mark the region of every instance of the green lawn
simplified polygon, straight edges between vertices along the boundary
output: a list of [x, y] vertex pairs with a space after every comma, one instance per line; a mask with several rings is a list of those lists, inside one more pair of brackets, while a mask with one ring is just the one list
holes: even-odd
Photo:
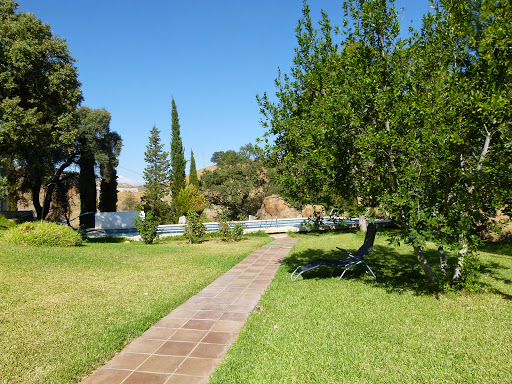
[[[295, 267], [318, 257], [336, 257], [335, 246], [356, 250], [363, 240], [362, 234], [344, 233], [298, 235], [300, 239], [277, 273], [275, 279], [260, 302], [262, 310], [251, 314], [245, 327], [212, 377], [209, 383], [461, 383], [512, 383], [512, 250], [510, 246], [489, 247], [481, 255], [483, 292], [467, 295], [458, 293], [434, 294], [426, 290], [422, 273], [409, 246], [393, 247], [388, 245], [385, 235], [378, 233], [374, 250], [366, 259], [377, 275], [377, 282], [365, 274], [364, 267], [348, 272], [342, 282], [332, 278], [328, 269], [314, 271], [293, 283], [289, 277]], [[427, 254], [432, 265], [436, 264], [436, 255], [433, 251]]]
[[207, 285], [253, 251], [272, 240], [268, 237], [248, 237], [239, 243], [224, 244], [214, 240], [195, 245], [179, 245], [169, 242], [150, 246], [133, 243], [99, 243], [67, 248], [27, 247], [0, 245], [0, 383], [73, 383], [102, 364], [131, 340], [139, 335], [174, 308]]

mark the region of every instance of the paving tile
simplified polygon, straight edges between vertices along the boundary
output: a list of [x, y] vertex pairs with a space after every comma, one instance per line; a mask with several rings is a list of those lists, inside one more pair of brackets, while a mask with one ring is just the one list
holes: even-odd
[[210, 290], [206, 290], [206, 289], [200, 292], [195, 295], [197, 297], [204, 297], [209, 298], [214, 297], [218, 294], [220, 293], [219, 290], [220, 289]]
[[181, 319], [165, 317], [164, 318], [159, 321], [159, 322], [155, 324], [155, 327], [172, 328], [179, 328], [184, 324], [186, 323], [187, 319]]
[[181, 356], [186, 356], [196, 347], [197, 343], [193, 342], [169, 341], [163, 344], [154, 354], [160, 355]]
[[120, 384], [132, 371], [109, 369], [103, 369], [103, 368], [96, 371], [90, 376], [81, 381], [82, 384]]
[[223, 311], [202, 310], [197, 312], [191, 318], [196, 319], [216, 320], [218, 319], [222, 316], [223, 312]]
[[221, 360], [208, 359], [196, 358], [192, 358], [190, 357], [185, 360], [175, 373], [183, 375], [200, 376], [209, 376], [219, 364]]
[[211, 303], [207, 304], [201, 309], [206, 310], [225, 311], [229, 306], [231, 304], [214, 304]]
[[190, 320], [184, 324], [182, 328], [186, 329], [207, 330], [211, 329], [215, 322], [214, 320], [206, 320], [192, 319]]
[[246, 313], [248, 312], [252, 312], [254, 308], [254, 305], [251, 303], [244, 303], [246, 304], [242, 304], [232, 305], [227, 308], [227, 311], [234, 312], [242, 312]]
[[224, 289], [223, 293], [224, 292], [239, 293], [241, 292], [241, 288], [239, 287], [228, 286]]
[[203, 338], [202, 343], [224, 344], [231, 345], [232, 343], [235, 339], [238, 334], [238, 333], [223, 332], [219, 332], [211, 331]]
[[204, 330], [184, 329], [180, 329], [168, 340], [171, 341], [180, 341], [197, 342], [201, 341], [203, 337], [207, 334], [208, 331]]
[[220, 320], [240, 321], [244, 322], [247, 320], [248, 316], [248, 312], [226, 312], [221, 316]]
[[171, 375], [165, 374], [152, 373], [138, 372], [133, 372], [122, 384], [164, 384]]
[[187, 300], [186, 302], [179, 306], [176, 310], [194, 310], [196, 311], [201, 309], [208, 304], [202, 303], [189, 303]]
[[176, 309], [173, 311], [167, 316], [166, 317], [171, 319], [178, 318], [183, 318], [187, 319], [193, 316], [198, 310], [192, 309], [194, 310], [180, 309]]
[[209, 376], [197, 376], [181, 375], [175, 374], [171, 376], [171, 378], [165, 383], [168, 384], [207, 384], [209, 380]]
[[185, 359], [186, 357], [153, 355], [146, 360], [137, 370], [139, 372], [167, 373], [173, 373]]
[[140, 354], [134, 353], [122, 352], [113, 358], [110, 362], [105, 365], [105, 368], [114, 369], [119, 369], [134, 370], [144, 362], [151, 355], [147, 354]]
[[211, 331], [220, 332], [229, 332], [236, 333], [240, 331], [243, 327], [245, 325], [245, 321], [246, 320], [242, 321], [218, 320], [212, 328]]
[[230, 345], [214, 344], [199, 343], [195, 349], [191, 352], [190, 357], [206, 358], [215, 359], [220, 359], [224, 356]]
[[186, 301], [190, 303], [207, 303], [211, 300], [210, 299], [209, 297], [199, 297], [195, 296]]
[[236, 297], [228, 297], [226, 298], [213, 298], [210, 302], [210, 304], [232, 304], [236, 299]]
[[177, 328], [167, 328], [151, 327], [151, 328], [147, 330], [144, 334], [141, 335], [141, 337], [147, 339], [162, 340], [166, 340], [174, 334], [177, 330]]
[[135, 340], [126, 347], [123, 351], [124, 352], [142, 353], [146, 353], [150, 354], [157, 350], [165, 341], [158, 340], [144, 339], [140, 338]]

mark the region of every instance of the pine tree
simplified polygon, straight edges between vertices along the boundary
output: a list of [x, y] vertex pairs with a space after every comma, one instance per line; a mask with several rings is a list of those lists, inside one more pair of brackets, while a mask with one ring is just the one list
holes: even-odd
[[168, 152], [163, 151], [164, 144], [161, 144], [160, 133], [156, 126], [153, 126], [149, 139], [149, 143], [146, 148], [145, 157], [146, 167], [143, 174], [145, 191], [141, 198], [142, 203], [142, 207], [145, 213], [152, 212], [160, 224], [167, 220], [169, 213], [169, 207], [167, 203], [162, 200], [168, 193], [169, 167]]
[[192, 149], [191, 151], [190, 167], [189, 180], [189, 185], [193, 185], [197, 188], [199, 188], [199, 182], [197, 174], [196, 165], [194, 155]]
[[172, 121], [171, 152], [170, 156], [171, 162], [171, 188], [172, 196], [177, 197], [180, 191], [185, 188], [185, 169], [186, 163], [184, 155], [184, 150], [180, 133], [180, 127], [177, 109], [174, 98], [172, 100]]

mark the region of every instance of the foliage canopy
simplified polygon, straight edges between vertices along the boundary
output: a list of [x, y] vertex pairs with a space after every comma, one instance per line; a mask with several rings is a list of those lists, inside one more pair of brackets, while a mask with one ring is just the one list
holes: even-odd
[[432, 284], [438, 280], [421, 251], [427, 241], [434, 241], [440, 249], [440, 259], [446, 273], [445, 248], [457, 251], [459, 256], [452, 279], [458, 280], [463, 273], [467, 253], [474, 249], [480, 231], [500, 208], [512, 209], [512, 187], [511, 66], [512, 27], [509, 21], [512, 16], [512, 5], [506, 1], [471, 1], [449, 0], [433, 2], [434, 11], [424, 17], [422, 31], [415, 31], [405, 40], [399, 38], [400, 26], [394, 1], [345, 1], [344, 6], [346, 19], [342, 28], [333, 29], [324, 11], [318, 29], [313, 26], [308, 5], [304, 3], [303, 16], [298, 25], [294, 64], [289, 75], [279, 73], [275, 102], [265, 94], [258, 99], [268, 135], [274, 139], [266, 148], [267, 155], [278, 169], [277, 175], [287, 197], [302, 203], [321, 203], [331, 206], [344, 199], [358, 199], [360, 211], [376, 208], [389, 214], [401, 230], [398, 238], [413, 245], [419, 261]]

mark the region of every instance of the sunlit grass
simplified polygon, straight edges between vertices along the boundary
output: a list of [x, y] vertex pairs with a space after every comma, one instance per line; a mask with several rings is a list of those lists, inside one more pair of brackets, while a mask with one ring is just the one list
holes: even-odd
[[[251, 314], [245, 327], [212, 377], [210, 383], [497, 383], [512, 382], [512, 314], [511, 303], [512, 255], [506, 252], [507, 246], [497, 247], [506, 250], [501, 254], [493, 249], [481, 254], [483, 291], [469, 295], [457, 293], [438, 294], [430, 292], [424, 283], [422, 273], [409, 247], [391, 247], [382, 233], [378, 234], [375, 248], [366, 259], [378, 277], [377, 283], [360, 268], [348, 272], [342, 282], [330, 277], [330, 269], [317, 270], [292, 283], [289, 275], [299, 265], [319, 257], [340, 257], [332, 250], [337, 246], [354, 250], [362, 244], [362, 234], [345, 233], [299, 235], [299, 241], [283, 264], [260, 304], [262, 310]], [[428, 254], [432, 266], [436, 263], [434, 250]]]
[[146, 329], [256, 249], [272, 239], [265, 237], [250, 237], [237, 244], [226, 244], [211, 241], [196, 245], [179, 245], [175, 242], [154, 245], [105, 243], [87, 244], [82, 247], [58, 248], [0, 245], [0, 383], [66, 383], [75, 382], [102, 364], [131, 340], [143, 333]]

